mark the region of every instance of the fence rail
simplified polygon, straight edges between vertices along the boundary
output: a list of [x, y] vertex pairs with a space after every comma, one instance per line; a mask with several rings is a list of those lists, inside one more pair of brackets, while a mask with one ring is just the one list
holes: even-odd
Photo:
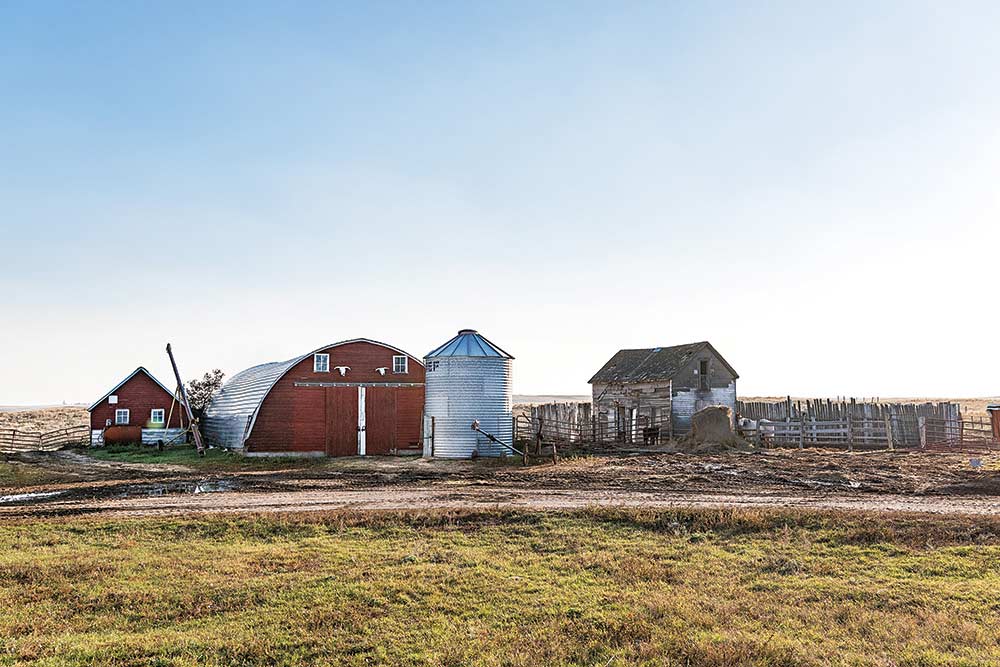
[[85, 425], [55, 430], [43, 433], [23, 431], [15, 429], [6, 429], [0, 430], [0, 453], [14, 453], [34, 451], [51, 451], [70, 446], [87, 445], [90, 439], [90, 426]]
[[1000, 450], [1000, 437], [991, 423], [983, 420], [964, 419], [960, 420], [929, 420], [925, 424], [925, 442], [928, 449], [943, 451], [957, 450], [962, 451], [993, 450]]
[[902, 403], [893, 403], [859, 400], [854, 398], [842, 399], [814, 399], [796, 400], [789, 397], [779, 401], [737, 401], [736, 407], [738, 415], [752, 420], [787, 421], [797, 421], [804, 417], [824, 421], [845, 419], [849, 417], [875, 419], [882, 419], [886, 417], [919, 418], [953, 420], [961, 419], [960, 404], [950, 402]]
[[651, 446], [665, 442], [671, 435], [669, 415], [659, 420], [639, 419], [630, 420], [624, 428], [593, 416], [589, 421], [578, 420], [564, 421], [533, 416], [520, 415], [515, 420], [515, 440], [523, 445], [531, 443], [540, 444], [579, 445], [638, 445]]
[[[863, 416], [821, 420], [800, 415], [797, 420], [773, 421], [764, 420], [737, 427], [737, 434], [749, 441], [764, 447], [787, 448], [825, 448], [855, 450], [906, 450], [959, 451], [1000, 450], [1000, 440], [995, 435], [989, 422], [960, 419], [934, 419], [912, 415], [886, 415], [877, 418]], [[656, 423], [634, 421], [631, 430], [619, 431], [594, 417], [589, 422], [563, 421], [521, 415], [516, 418], [514, 426], [515, 440], [520, 446], [528, 448], [555, 445], [560, 447], [615, 446], [652, 446], [665, 443], [670, 436], [669, 418]]]
[[854, 418], [831, 420], [808, 419], [801, 417], [795, 421], [771, 422], [763, 420], [738, 427], [738, 432], [743, 438], [765, 447], [824, 447], [856, 449], [878, 449], [917, 448], [921, 446], [919, 427], [915, 420], [911, 425], [905, 417], [885, 417], [880, 419]]

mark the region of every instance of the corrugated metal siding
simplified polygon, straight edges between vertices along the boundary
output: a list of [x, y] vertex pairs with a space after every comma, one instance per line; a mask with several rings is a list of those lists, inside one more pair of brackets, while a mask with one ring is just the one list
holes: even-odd
[[238, 449], [243, 447], [243, 437], [252, 418], [264, 397], [276, 381], [292, 366], [302, 358], [301, 357], [287, 361], [262, 364], [248, 369], [236, 374], [228, 381], [214, 398], [206, 411], [201, 423], [201, 429], [207, 443], [212, 446]]
[[725, 387], [717, 387], [706, 390], [679, 388], [675, 387], [672, 405], [672, 411], [673, 429], [676, 434], [683, 434], [689, 432], [691, 428], [691, 419], [694, 413], [705, 407], [716, 405], [722, 405], [730, 408], [735, 416], [736, 394], [735, 380]]
[[480, 356], [476, 357], [436, 357], [433, 364], [427, 364], [426, 382], [425, 415], [434, 418], [433, 456], [445, 458], [470, 458], [475, 451], [481, 456], [502, 456], [510, 453], [506, 449], [489, 441], [471, 429], [472, 422], [478, 419], [481, 428], [507, 443], [512, 443], [512, 361], [508, 358]]
[[141, 435], [141, 440], [143, 445], [156, 445], [161, 439], [165, 445], [173, 446], [185, 444], [187, 438], [181, 437], [184, 433], [186, 429], [176, 428], [169, 429], [143, 429]]

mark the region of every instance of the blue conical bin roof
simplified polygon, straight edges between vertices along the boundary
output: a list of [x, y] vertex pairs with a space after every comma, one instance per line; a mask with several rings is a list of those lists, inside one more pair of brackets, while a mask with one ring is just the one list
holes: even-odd
[[472, 329], [464, 329], [459, 331], [455, 337], [426, 355], [424, 359], [439, 357], [491, 357], [513, 359], [509, 354]]

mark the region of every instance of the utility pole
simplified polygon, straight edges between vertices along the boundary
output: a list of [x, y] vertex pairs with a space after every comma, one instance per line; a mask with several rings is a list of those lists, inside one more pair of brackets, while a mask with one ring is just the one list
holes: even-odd
[[204, 457], [204, 447], [198, 425], [194, 418], [192, 411], [189, 404], [185, 387], [181, 379], [175, 359], [172, 353], [171, 345], [168, 343], [166, 347], [167, 354], [169, 356], [179, 391], [181, 395], [184, 408], [187, 414], [198, 454]]

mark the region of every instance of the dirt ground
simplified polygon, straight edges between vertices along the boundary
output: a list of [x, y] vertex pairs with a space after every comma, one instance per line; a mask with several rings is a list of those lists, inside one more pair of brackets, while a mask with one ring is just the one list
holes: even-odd
[[202, 512], [310, 511], [335, 509], [474, 508], [516, 507], [538, 509], [564, 509], [598, 505], [640, 507], [711, 506], [799, 507], [974, 514], [1000, 514], [1000, 455], [981, 456], [981, 467], [972, 467], [969, 455], [938, 453], [850, 453], [815, 450], [705, 455], [665, 454], [585, 457], [529, 466], [491, 461], [445, 461], [408, 458], [334, 459], [304, 468], [214, 472], [179, 466], [98, 461], [80, 452], [33, 453], [9, 460], [9, 465], [44, 472], [49, 481], [29, 487], [0, 487], [0, 517], [99, 514], [134, 516]]

